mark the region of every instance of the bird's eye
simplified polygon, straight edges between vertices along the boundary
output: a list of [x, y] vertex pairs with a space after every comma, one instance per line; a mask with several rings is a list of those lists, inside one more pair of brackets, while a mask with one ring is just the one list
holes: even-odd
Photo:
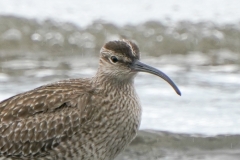
[[117, 63], [118, 62], [118, 58], [115, 56], [111, 56], [111, 60], [113, 63]]

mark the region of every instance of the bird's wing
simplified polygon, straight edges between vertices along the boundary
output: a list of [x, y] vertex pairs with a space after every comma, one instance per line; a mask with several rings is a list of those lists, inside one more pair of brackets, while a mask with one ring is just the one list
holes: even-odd
[[83, 119], [85, 115], [84, 110], [89, 97], [88, 89], [90, 88], [84, 80], [83, 84], [81, 81], [74, 80], [72, 81], [65, 81], [41, 87], [15, 96], [1, 102], [0, 103], [0, 156], [21, 157], [43, 156], [49, 153], [47, 151], [59, 145], [63, 141], [69, 138], [78, 131], [82, 123], [81, 119]]

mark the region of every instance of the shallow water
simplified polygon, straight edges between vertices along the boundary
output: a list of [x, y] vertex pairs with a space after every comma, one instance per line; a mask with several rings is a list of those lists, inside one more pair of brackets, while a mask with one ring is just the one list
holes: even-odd
[[240, 2], [236, 0], [203, 0], [199, 4], [197, 0], [184, 0], [180, 1], [172, 0], [165, 1], [151, 0], [153, 1], [143, 0], [140, 1], [136, 0], [129, 1], [125, 0], [120, 1], [118, 0], [101, 0], [97, 3], [93, 0], [84, 1], [72, 0], [64, 0], [60, 1], [56, 0], [47, 1], [45, 0], [41, 1], [21, 0], [22, 1], [10, 0], [6, 1], [2, 0], [0, 3], [0, 14], [12, 14], [29, 18], [46, 19], [54, 19], [66, 22], [73, 22], [84, 27], [90, 24], [95, 20], [101, 19], [107, 21], [120, 25], [129, 24], [134, 24], [134, 25], [151, 20], [158, 21], [163, 21], [166, 23], [188, 20], [193, 22], [212, 21], [216, 23], [232, 23], [239, 22], [240, 14], [238, 7]]
[[[187, 44], [192, 42], [191, 38], [184, 42], [180, 39], [174, 38], [174, 33], [165, 35], [171, 45], [168, 46], [164, 45], [164, 38], [161, 42], [156, 39], [147, 44], [145, 40], [157, 37], [154, 32], [150, 37], [139, 31], [137, 31], [135, 26], [126, 26], [128, 30], [124, 27], [119, 27], [109, 24], [95, 23], [88, 29], [80, 29], [72, 24], [64, 23], [56, 23], [53, 21], [47, 21], [43, 23], [39, 23], [33, 20], [9, 16], [1, 16], [0, 19], [3, 24], [0, 28], [0, 85], [0, 101], [15, 94], [32, 89], [41, 85], [63, 79], [93, 76], [97, 68], [99, 50], [103, 43], [100, 37], [104, 37], [105, 41], [109, 39], [118, 31], [125, 34], [134, 33], [132, 36], [137, 41], [143, 56], [142, 60], [148, 64], [158, 68], [170, 76], [179, 87], [182, 92], [182, 96], [180, 98], [167, 83], [157, 77], [147, 74], [141, 73], [136, 79], [136, 87], [142, 102], [143, 110], [143, 116], [141, 129], [151, 129], [185, 133], [198, 133], [210, 135], [223, 134], [235, 134], [240, 133], [239, 122], [240, 124], [239, 113], [240, 86], [239, 65], [240, 61], [238, 49], [238, 44], [232, 45], [231, 41], [236, 41], [236, 35], [240, 34], [240, 30], [232, 28], [233, 33], [227, 34], [229, 29], [224, 25], [220, 28], [225, 28], [224, 37], [214, 50], [210, 49], [205, 53], [208, 43], [205, 43], [213, 38], [214, 34], [207, 39], [203, 39], [200, 35], [202, 30], [201, 26], [208, 26], [209, 29], [220, 26], [209, 26], [208, 23], [198, 24], [186, 23], [185, 28], [192, 27], [194, 31], [192, 35], [200, 34], [194, 38], [207, 44], [199, 46], [197, 42], [194, 47], [186, 48]], [[136, 27], [141, 30], [141, 28], [158, 30], [160, 25], [162, 27], [161, 32], [168, 33], [169, 27], [164, 26], [157, 22], [152, 22]], [[176, 52], [185, 47], [186, 53], [174, 53], [174, 46]]]
[[[219, 134], [235, 134], [240, 133], [240, 118], [240, 110], [239, 105], [240, 93], [239, 86], [240, 88], [239, 65], [203, 66], [186, 66], [178, 63], [173, 64], [165, 58], [165, 63], [161, 62], [161, 58], [142, 57], [143, 61], [162, 70], [173, 79], [180, 89], [182, 93], [181, 97], [177, 95], [174, 91], [166, 82], [159, 78], [149, 74], [142, 73], [137, 76], [135, 84], [141, 100], [143, 108], [143, 116], [141, 129], [147, 129], [164, 130], [173, 132], [192, 133], [199, 133], [208, 135]], [[38, 59], [32, 55], [27, 55], [1, 62], [0, 87], [0, 100], [18, 93], [29, 90], [44, 84], [49, 83], [63, 79], [72, 78], [93, 76], [96, 71], [98, 62], [97, 58], [84, 58], [80, 59], [73, 56], [58, 57], [52, 58], [46, 57], [44, 60]], [[85, 61], [89, 62], [87, 65]]]

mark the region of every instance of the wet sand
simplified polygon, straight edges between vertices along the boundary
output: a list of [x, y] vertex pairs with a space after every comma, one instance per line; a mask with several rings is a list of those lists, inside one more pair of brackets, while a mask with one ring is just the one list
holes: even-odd
[[174, 133], [157, 131], [143, 130], [139, 132], [137, 137], [132, 142], [129, 146], [116, 160], [162, 160], [238, 160], [240, 156], [240, 135], [228, 135], [208, 136], [208, 137], [201, 135], [176, 134]]

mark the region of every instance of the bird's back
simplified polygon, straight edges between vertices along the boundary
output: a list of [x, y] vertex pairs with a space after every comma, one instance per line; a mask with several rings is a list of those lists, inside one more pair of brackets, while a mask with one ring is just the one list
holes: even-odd
[[97, 160], [104, 159], [109, 160], [115, 157], [133, 138], [136, 134], [140, 122], [141, 111], [135, 93], [133, 86], [130, 85], [130, 92], [126, 92], [118, 89], [114, 92], [109, 92], [105, 87], [104, 89], [93, 84], [91, 79], [72, 79], [58, 82], [40, 87], [35, 89], [15, 96], [1, 102], [0, 105], [0, 155], [11, 158], [22, 159], [66, 159]]

